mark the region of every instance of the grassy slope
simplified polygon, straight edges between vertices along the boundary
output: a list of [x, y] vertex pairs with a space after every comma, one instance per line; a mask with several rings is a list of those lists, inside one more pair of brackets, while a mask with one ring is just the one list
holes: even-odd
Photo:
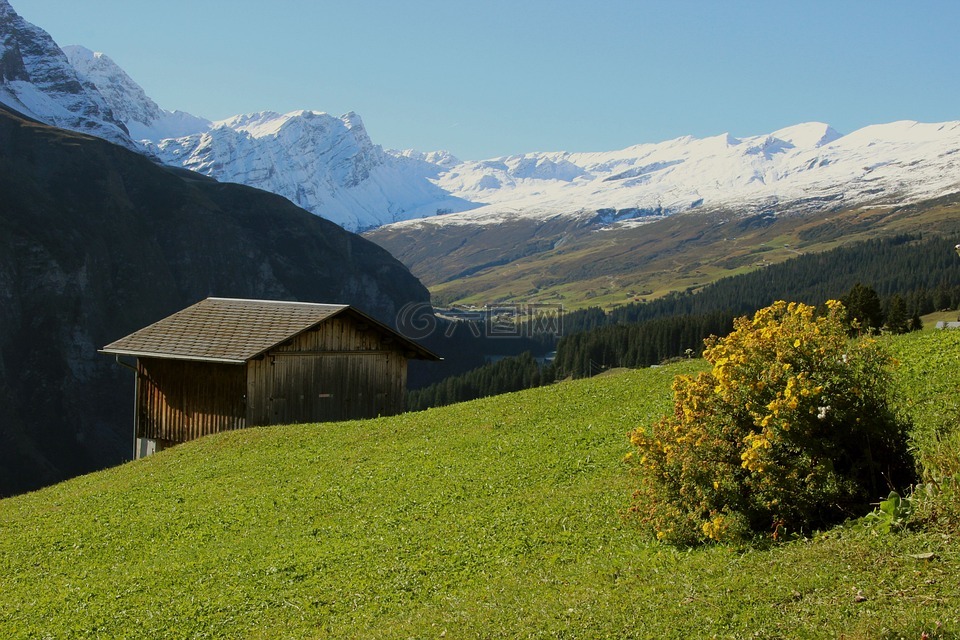
[[[717, 547], [685, 552], [654, 544], [620, 515], [629, 502], [630, 478], [621, 465], [628, 429], [651, 421], [669, 407], [672, 375], [704, 366], [695, 362], [586, 380], [376, 421], [253, 429], [203, 439], [142, 460], [0, 503], [0, 637], [251, 637], [255, 638], [546, 637], [919, 637], [922, 629], [953, 638], [960, 632], [960, 549], [950, 529], [879, 537], [861, 529], [847, 529], [772, 549], [740, 551]], [[957, 409], [942, 411], [960, 387], [960, 332], [926, 332], [894, 342], [904, 364], [900, 374], [927, 448], [941, 421], [956, 430]], [[933, 551], [935, 560], [916, 560], [908, 554]]]

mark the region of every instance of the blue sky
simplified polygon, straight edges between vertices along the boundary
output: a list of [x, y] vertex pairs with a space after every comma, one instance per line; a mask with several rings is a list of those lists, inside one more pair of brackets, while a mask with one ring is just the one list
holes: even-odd
[[844, 133], [869, 124], [905, 119], [929, 122], [960, 119], [960, 2], [923, 0], [744, 1], [508, 0], [259, 0], [9, 0], [23, 17], [48, 31], [60, 45], [80, 44], [112, 56], [164, 109], [180, 109], [215, 120], [251, 111], [313, 109], [335, 114], [359, 112], [375, 142], [389, 148], [446, 149], [466, 160], [533, 151], [601, 151], [689, 135], [754, 135], [806, 121], [824, 121]]

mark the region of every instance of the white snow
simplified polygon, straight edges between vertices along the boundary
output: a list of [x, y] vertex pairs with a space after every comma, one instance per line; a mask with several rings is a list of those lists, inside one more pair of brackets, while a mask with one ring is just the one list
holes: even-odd
[[167, 138], [185, 136], [205, 131], [211, 127], [211, 121], [180, 111], [171, 112], [159, 107], [129, 75], [106, 55], [78, 45], [63, 46], [63, 52], [81, 80], [96, 87], [110, 108], [114, 117], [125, 124], [132, 139], [157, 141]]
[[726, 134], [700, 139], [687, 136], [657, 144], [640, 144], [616, 151], [587, 153], [537, 153], [463, 162], [444, 152], [386, 152], [371, 142], [358, 115], [350, 113], [339, 118], [317, 111], [298, 111], [286, 114], [267, 112], [238, 116], [216, 123], [206, 133], [157, 143], [156, 154], [164, 160], [225, 180], [240, 182], [283, 194], [299, 205], [355, 231], [387, 224], [495, 224], [505, 218], [591, 215], [602, 208], [618, 211], [610, 219], [620, 224], [648, 220], [697, 208], [787, 209], [802, 201], [804, 208], [859, 204], [893, 198], [907, 202], [960, 189], [960, 122], [927, 124], [904, 122], [870, 126], [845, 136], [823, 123], [803, 123], [767, 134], [740, 138]]
[[762, 135], [736, 137], [728, 133], [702, 139], [686, 136], [662, 142], [640, 144], [613, 151], [585, 153], [545, 152], [463, 162], [447, 152], [386, 151], [371, 141], [360, 116], [352, 112], [338, 117], [320, 111], [302, 110], [282, 114], [266, 110], [213, 122], [183, 112], [162, 110], [110, 57], [76, 45], [60, 50], [47, 33], [17, 17], [6, 0], [0, 0], [0, 53], [7, 76], [0, 77], [0, 101], [47, 123], [97, 135], [149, 153], [169, 164], [185, 167], [224, 181], [243, 183], [283, 195], [298, 205], [354, 231], [389, 224], [494, 224], [513, 216], [544, 219], [560, 215], [601, 217], [611, 225], [635, 224], [694, 209], [729, 208], [744, 211], [785, 211], [802, 206], [804, 210], [863, 204], [905, 203], [960, 190], [960, 122], [926, 124], [909, 121], [872, 125], [843, 136], [823, 122], [802, 123]]
[[[701, 139], [685, 137], [656, 144], [642, 144], [607, 153], [543, 153], [463, 163], [443, 172], [436, 182], [453, 195], [484, 201], [487, 205], [468, 212], [401, 224], [494, 224], [501, 219], [522, 216], [538, 218], [549, 214], [582, 215], [606, 208], [622, 212], [615, 219], [647, 219], [698, 208], [724, 208], [787, 210], [801, 202], [805, 208], [880, 203], [887, 199], [909, 202], [960, 190], [960, 122], [934, 123], [898, 122], [867, 127], [843, 136], [824, 123], [804, 123], [764, 135], [736, 138], [728, 134]], [[577, 166], [560, 175], [528, 171], [529, 166]]]
[[268, 111], [237, 116], [214, 123], [208, 131], [179, 138], [161, 140], [147, 147], [164, 162], [180, 166], [226, 181], [247, 184], [285, 196], [297, 205], [355, 231], [416, 217], [451, 211], [461, 211], [478, 206], [444, 191], [429, 179], [441, 173], [441, 168], [417, 157], [388, 154], [370, 140], [360, 117], [353, 112], [337, 117], [322, 112], [302, 110], [283, 114]]

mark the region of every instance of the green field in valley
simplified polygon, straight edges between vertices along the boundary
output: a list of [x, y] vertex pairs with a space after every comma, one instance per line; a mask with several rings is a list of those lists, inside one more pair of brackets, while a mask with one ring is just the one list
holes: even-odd
[[677, 549], [654, 542], [627, 517], [632, 479], [623, 462], [629, 429], [648, 423], [670, 408], [672, 376], [706, 366], [700, 361], [614, 374], [379, 420], [250, 429], [201, 439], [151, 457], [0, 502], [0, 637], [9, 638], [749, 638], [960, 638], [960, 550], [956, 485], [960, 472], [960, 332], [928, 331], [888, 340], [900, 363], [897, 376], [902, 406], [913, 415], [916, 452], [941, 490], [921, 503], [908, 531], [885, 534], [856, 523], [778, 545]]

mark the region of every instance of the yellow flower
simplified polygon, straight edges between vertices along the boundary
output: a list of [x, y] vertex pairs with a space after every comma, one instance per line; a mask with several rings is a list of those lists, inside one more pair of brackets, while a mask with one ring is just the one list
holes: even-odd
[[715, 515], [710, 521], [706, 522], [702, 525], [702, 531], [708, 538], [719, 541], [728, 528], [722, 515]]

